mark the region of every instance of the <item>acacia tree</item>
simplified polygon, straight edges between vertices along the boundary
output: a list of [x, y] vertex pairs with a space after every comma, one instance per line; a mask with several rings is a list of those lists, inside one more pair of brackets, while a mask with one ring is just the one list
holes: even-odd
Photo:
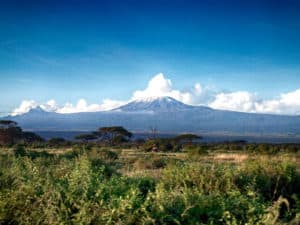
[[24, 131], [20, 128], [16, 122], [9, 120], [0, 120], [0, 144], [9, 145], [14, 144], [21, 141], [21, 142], [25, 143], [30, 144], [38, 142], [42, 142], [46, 141], [43, 138], [36, 134], [32, 132]]
[[55, 137], [48, 140], [48, 145], [52, 147], [56, 147], [65, 146], [69, 143], [63, 138], [57, 137]]
[[175, 137], [175, 140], [179, 142], [186, 142], [190, 145], [192, 145], [193, 141], [193, 140], [198, 139], [202, 139], [202, 137], [195, 134], [187, 133], [186, 134], [182, 134]]
[[19, 126], [18, 127], [16, 122], [9, 120], [0, 120], [0, 144], [5, 144], [3, 145], [9, 144], [13, 144], [18, 140], [22, 138], [22, 130]]
[[15, 127], [17, 126], [17, 123], [15, 121], [7, 120], [0, 120], [0, 128], [4, 128]]
[[127, 141], [132, 137], [132, 133], [127, 130], [121, 126], [114, 126], [110, 127], [100, 127], [97, 133], [101, 140], [102, 140], [110, 144], [111, 145], [122, 142]]
[[76, 140], [80, 140], [85, 143], [88, 143], [89, 141], [98, 139], [97, 135], [95, 134], [81, 134], [75, 137]]
[[40, 136], [33, 132], [23, 132], [22, 134], [22, 138], [25, 142], [26, 143], [30, 143], [45, 142], [45, 139], [44, 139]]

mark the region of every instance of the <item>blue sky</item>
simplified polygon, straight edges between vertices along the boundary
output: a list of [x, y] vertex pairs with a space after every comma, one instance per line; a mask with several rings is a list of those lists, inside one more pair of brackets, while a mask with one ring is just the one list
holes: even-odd
[[[53, 98], [59, 106], [68, 102], [75, 104], [80, 99], [99, 104], [106, 98], [122, 101], [131, 99], [136, 90], [146, 89], [149, 81], [159, 73], [164, 73], [164, 78], [172, 80], [172, 88], [183, 92], [191, 90], [196, 83], [200, 83], [203, 87], [213, 87], [214, 93], [234, 93], [243, 91], [255, 95], [258, 101], [277, 100], [285, 93], [293, 93], [300, 88], [300, 1], [293, 0], [277, 1], [224, 1], [218, 0], [196, 1], [156, 0], [148, 1], [81, 1], [77, 0], [61, 1], [1, 1], [0, 14], [0, 111], [5, 112], [12, 111], [24, 100], [33, 100], [41, 104]], [[201, 97], [201, 101], [192, 100], [198, 104], [211, 104]]]

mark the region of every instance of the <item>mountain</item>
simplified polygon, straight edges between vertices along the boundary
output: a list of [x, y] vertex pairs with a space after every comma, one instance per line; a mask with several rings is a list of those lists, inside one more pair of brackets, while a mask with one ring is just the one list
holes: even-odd
[[44, 110], [39, 106], [38, 106], [35, 108], [30, 109], [28, 113], [26, 114], [29, 115], [36, 115], [43, 114], [47, 114], [50, 112], [47, 112]]
[[150, 113], [167, 112], [172, 112], [190, 110], [196, 108], [193, 106], [187, 105], [174, 99], [175, 98], [167, 97], [148, 97], [150, 98], [146, 98], [133, 101], [129, 103], [114, 110], [112, 111], [129, 112], [146, 112]]
[[217, 110], [202, 106], [189, 106], [170, 97], [157, 97], [137, 100], [129, 103], [114, 110], [98, 112], [91, 112], [67, 114], [62, 114], [51, 112], [46, 112], [40, 108], [33, 109], [23, 115], [11, 116], [1, 119], [8, 119], [16, 121], [24, 129], [38, 131], [91, 131], [103, 126], [109, 126], [118, 125], [123, 126], [133, 132], [149, 132], [150, 127], [156, 127], [159, 132], [166, 133], [173, 133], [192, 132], [201, 134], [206, 133], [235, 134], [268, 135], [300, 135], [300, 117], [296, 116], [274, 115], [236, 112], [231, 111]]

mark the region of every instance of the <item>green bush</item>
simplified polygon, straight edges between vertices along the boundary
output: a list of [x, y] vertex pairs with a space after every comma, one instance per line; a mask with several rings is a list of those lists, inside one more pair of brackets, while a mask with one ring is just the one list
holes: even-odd
[[29, 151], [25, 157], [17, 157], [12, 154], [0, 154], [0, 224], [223, 224], [287, 224], [292, 221], [297, 222], [300, 212], [300, 173], [292, 162], [273, 160], [261, 160], [254, 158], [239, 165], [224, 163], [201, 163], [194, 161], [177, 161], [171, 162], [155, 154], [137, 160], [144, 169], [147, 164], [150, 169], [160, 169], [161, 175], [152, 177], [139, 175], [127, 176], [117, 173], [113, 166], [118, 163], [109, 153], [104, 157], [100, 154], [102, 149], [93, 153], [93, 149], [76, 154], [72, 151], [53, 158], [46, 156], [28, 157]]
[[156, 138], [158, 139], [151, 139], [144, 142], [142, 146], [142, 149], [147, 152], [153, 151], [166, 152], [177, 152], [181, 150], [181, 146], [177, 144], [174, 140], [165, 138], [160, 138], [162, 139]]
[[99, 151], [100, 157], [104, 160], [114, 160], [118, 159], [118, 153], [117, 153], [114, 151], [112, 151], [104, 149], [104, 150]]
[[140, 158], [135, 161], [134, 164], [134, 168], [138, 170], [155, 169], [159, 169], [164, 168], [167, 164], [166, 160], [164, 158], [157, 156], [151, 156], [151, 155], [149, 156], [144, 158]]
[[13, 152], [16, 157], [23, 157], [27, 155], [27, 152], [24, 145], [21, 145], [19, 144], [17, 145], [13, 148]]
[[190, 145], [192, 146], [188, 146], [183, 149], [187, 152], [187, 156], [191, 159], [198, 159], [196, 158], [200, 157], [204, 155], [207, 155], [209, 151], [209, 147], [205, 145]]

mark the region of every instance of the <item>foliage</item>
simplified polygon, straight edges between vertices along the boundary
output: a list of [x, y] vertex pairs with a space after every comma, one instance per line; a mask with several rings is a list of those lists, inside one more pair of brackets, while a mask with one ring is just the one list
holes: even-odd
[[187, 133], [186, 134], [182, 134], [175, 137], [174, 140], [175, 140], [181, 143], [181, 142], [185, 143], [186, 141], [190, 146], [193, 142], [193, 140], [198, 139], [202, 139], [202, 137], [195, 134]]
[[100, 138], [100, 141], [108, 143], [110, 145], [120, 144], [120, 143], [124, 142], [128, 142], [131, 137], [132, 137], [132, 133], [125, 129], [124, 127], [120, 126], [113, 126], [109, 127], [102, 127], [98, 129], [98, 131], [92, 133], [96, 135]]
[[15, 146], [14, 145], [13, 152], [16, 157], [20, 157], [28, 155], [27, 154], [27, 152], [24, 146], [25, 145], [21, 145], [19, 144]]
[[[205, 163], [194, 161], [172, 162], [163, 157], [161, 153], [151, 153], [133, 162], [135, 170], [152, 170], [153, 178], [150, 174], [128, 176], [119, 174], [115, 168], [124, 163], [117, 152], [111, 149], [94, 148], [87, 149], [85, 145], [79, 145], [71, 151], [60, 154], [38, 152], [20, 145], [15, 147], [15, 154], [0, 154], [0, 224], [225, 224], [286, 224], [290, 222], [297, 222], [300, 216], [300, 174], [295, 165], [291, 162], [284, 160], [279, 161], [273, 158], [263, 160], [256, 156], [238, 165], [217, 162]], [[149, 161], [151, 167], [145, 166]], [[156, 176], [159, 170], [161, 176]]]
[[44, 139], [40, 136], [36, 134], [33, 132], [22, 132], [22, 137], [25, 143], [30, 144], [38, 142], [45, 142], [45, 139]]
[[87, 142], [92, 140], [96, 140], [98, 138], [97, 135], [93, 134], [82, 134], [75, 136], [76, 141], [77, 140], [80, 140], [84, 142]]
[[140, 158], [135, 161], [133, 165], [135, 169], [139, 170], [154, 169], [160, 169], [166, 167], [167, 163], [166, 159], [159, 157], [150, 155], [144, 158]]
[[105, 148], [93, 148], [92, 151], [91, 151], [88, 153], [91, 158], [97, 158], [97, 157], [105, 161], [113, 161], [118, 159], [118, 153]]
[[8, 120], [1, 120], [0, 123], [0, 144], [5, 145], [10, 145], [14, 144], [19, 140], [22, 138], [22, 129], [19, 127], [18, 127], [16, 122]]
[[68, 143], [64, 138], [60, 138], [59, 137], [55, 138], [52, 138], [48, 140], [48, 145], [51, 147], [60, 147], [68, 145]]
[[144, 151], [148, 152], [152, 151], [171, 152], [178, 151], [181, 149], [181, 145], [172, 139], [164, 138], [158, 138], [156, 139], [149, 139], [143, 143], [142, 148]]
[[16, 122], [9, 120], [0, 120], [0, 144], [5, 145], [11, 145], [19, 143], [27, 144], [31, 144], [42, 143], [45, 141], [43, 138], [36, 134], [32, 132], [24, 132], [19, 126], [18, 127]]
[[186, 147], [185, 150], [187, 152], [187, 156], [191, 158], [195, 158], [200, 157], [203, 155], [207, 155], [209, 151], [209, 147], [205, 145], [190, 145]]

